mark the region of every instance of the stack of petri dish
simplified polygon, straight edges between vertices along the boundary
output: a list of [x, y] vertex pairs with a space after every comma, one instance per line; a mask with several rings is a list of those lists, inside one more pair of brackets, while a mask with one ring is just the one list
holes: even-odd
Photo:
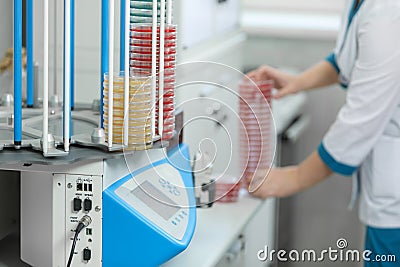
[[[257, 170], [259, 168], [268, 169], [272, 161], [273, 153], [273, 147], [272, 143], [273, 137], [272, 125], [271, 102], [273, 83], [272, 81], [266, 81], [255, 83], [250, 80], [244, 80], [239, 85], [239, 93], [240, 97], [239, 106], [239, 114], [241, 122], [239, 139], [240, 162], [241, 169], [243, 172], [243, 177], [251, 178]], [[244, 185], [248, 187], [250, 183], [244, 183]]]
[[216, 182], [216, 188], [215, 197], [216, 201], [226, 203], [234, 202], [238, 201], [239, 196], [239, 192], [242, 185], [242, 180], [238, 179], [237, 178], [236, 176], [226, 175], [228, 174], [224, 174], [222, 175], [217, 175], [213, 178]]
[[[152, 147], [151, 116], [152, 103], [151, 100], [151, 77], [130, 77], [129, 84], [128, 133], [128, 147], [125, 149], [138, 150], [148, 149]], [[124, 142], [124, 121], [125, 116], [124, 111], [124, 73], [120, 74], [114, 74], [113, 101], [113, 124], [112, 128], [113, 136], [113, 143], [122, 145]], [[108, 135], [109, 127], [109, 75], [105, 73], [104, 80], [103, 102], [104, 112], [103, 119], [106, 136]]]
[[[130, 5], [130, 19], [131, 23], [152, 23], [152, 19], [153, 1], [151, 0], [131, 0]], [[157, 8], [158, 14], [157, 12], [158, 17], [157, 22], [160, 22], [160, 11], [161, 5], [160, 0], [158, 0], [157, 3]]]
[[[156, 67], [157, 71], [156, 84], [156, 102], [155, 106], [156, 116], [156, 132], [161, 136], [162, 140], [167, 140], [172, 138], [174, 134], [175, 124], [175, 118], [174, 114], [175, 110], [175, 88], [176, 82], [175, 78], [176, 62], [176, 50], [177, 34], [176, 25], [167, 24], [165, 27], [164, 58], [164, 69], [160, 71], [160, 28], [157, 29], [157, 63]], [[142, 24], [132, 24], [131, 27], [130, 52], [130, 75], [137, 76], [150, 76], [152, 73], [152, 24], [140, 23]], [[159, 98], [163, 96], [163, 133], [159, 132]], [[159, 84], [160, 78], [160, 74], [163, 74], [163, 81], [164, 88], [162, 96], [160, 94], [160, 89]]]

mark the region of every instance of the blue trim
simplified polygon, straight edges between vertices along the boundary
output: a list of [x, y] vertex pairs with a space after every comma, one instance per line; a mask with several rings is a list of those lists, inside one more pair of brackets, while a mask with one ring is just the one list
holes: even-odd
[[120, 11], [120, 70], [122, 73], [125, 69], [125, 1], [129, 1], [127, 0], [121, 0], [120, 6], [121, 4]]
[[352, 8], [349, 15], [348, 23], [347, 27], [348, 29], [354, 17], [360, 8], [362, 4], [365, 1], [361, 0], [358, 4], [357, 6], [357, 0], [354, 0]]
[[23, 10], [22, 5], [22, 0], [14, 0], [14, 37], [13, 64], [14, 76], [14, 145], [21, 145], [22, 139], [22, 23]]
[[71, 76], [70, 85], [70, 96], [71, 110], [74, 110], [75, 98], [75, 0], [71, 0], [71, 16], [70, 25], [71, 33], [70, 40], [71, 46], [70, 44], [71, 49], [70, 58], [70, 72]]
[[100, 82], [101, 80], [100, 89], [100, 127], [103, 128], [104, 122], [103, 116], [104, 112], [103, 105], [103, 90], [104, 74], [108, 72], [108, 67], [109, 39], [109, 30], [108, 32], [109, 24], [109, 0], [102, 0], [101, 21], [101, 65]]
[[349, 165], [336, 161], [326, 149], [322, 142], [321, 143], [318, 148], [318, 152], [321, 158], [324, 162], [333, 172], [338, 173], [345, 176], [349, 176], [353, 174], [357, 169], [359, 167]]
[[103, 245], [102, 258], [104, 267], [119, 266], [132, 266], [151, 267], [158, 266], [175, 256], [187, 248], [193, 236], [196, 225], [196, 212], [192, 178], [191, 172], [188, 172], [179, 170], [189, 196], [189, 206], [188, 223], [185, 234], [181, 240], [175, 239], [157, 227], [117, 195], [114, 191], [134, 176], [153, 167], [164, 164], [169, 164], [169, 160], [181, 160], [186, 169], [190, 170], [189, 150], [188, 146], [184, 144], [180, 144], [178, 149], [168, 153], [168, 157], [140, 169], [122, 178], [103, 191], [103, 229], [102, 227], [103, 238], [102, 247]]
[[[67, 112], [69, 115], [70, 119], [68, 123], [69, 125], [69, 130], [67, 133], [66, 130], [64, 123], [63, 125], [63, 136], [69, 135], [68, 136], [70, 140], [72, 136], [72, 127], [71, 129], [72, 124], [71, 109], [71, 103], [72, 99], [70, 98], [69, 104], [68, 102], [67, 104], [65, 100], [63, 102], [63, 118], [65, 118]], [[66, 31], [66, 19], [67, 15], [71, 16], [72, 12], [73, 12], [71, 8], [72, 6], [72, 0], [70, 3], [70, 14], [66, 14], [66, 7], [67, 3], [68, 2], [64, 1], [64, 40], [65, 40], [67, 32]], [[65, 63], [67, 59], [66, 56], [66, 43], [64, 43], [63, 54], [64, 66], [65, 68]], [[65, 82], [63, 85], [63, 99], [64, 99], [66, 99], [66, 93]], [[63, 71], [63, 80], [69, 78], [65, 76], [65, 71]], [[73, 51], [71, 46], [70, 56], [70, 60], [71, 60]], [[71, 85], [72, 77], [70, 77], [70, 84], [69, 88], [71, 91]], [[70, 27], [70, 32], [69, 33], [71, 37], [72, 30]], [[70, 72], [72, 69], [72, 64], [70, 67]], [[72, 22], [70, 22], [70, 26], [72, 25]], [[70, 41], [70, 46], [72, 43], [70, 39]], [[72, 93], [70, 91], [70, 97]], [[67, 110], [64, 109], [67, 108]]]
[[34, 97], [33, 93], [34, 89], [34, 74], [33, 51], [33, 0], [27, 0], [26, 5], [27, 5], [26, 12], [26, 37], [27, 65], [27, 84], [26, 89], [27, 99], [26, 101], [27, 107], [33, 107], [34, 101]]
[[[379, 228], [367, 226], [366, 230], [365, 245], [365, 250], [371, 251], [371, 254], [366, 258], [364, 263], [364, 267], [394, 267], [399, 266], [400, 258], [400, 228]], [[379, 255], [392, 255], [396, 257], [390, 261], [382, 262], [378, 262], [376, 256]]]
[[364, 1], [362, 0], [359, 2], [358, 6], [356, 6], [357, 2], [357, 0], [354, 0], [352, 8], [350, 11], [349, 15], [348, 22], [346, 30], [345, 37], [343, 41], [340, 49], [341, 52], [347, 39], [348, 34], [348, 30], [352, 22], [354, 17], [357, 13], [362, 5]]
[[337, 73], [340, 73], [340, 70], [337, 64], [336, 57], [334, 53], [332, 53], [326, 57], [325, 60], [327, 61], [333, 66]]
[[347, 90], [348, 88], [348, 84], [342, 83], [340, 83], [340, 84], [342, 88], [342, 89]]
[[[354, 16], [355, 16], [362, 5], [364, 1], [362, 0], [360, 0], [359, 4], [357, 6], [357, 0], [354, 0], [352, 7], [350, 11], [347, 26], [345, 36], [341, 46], [339, 50], [341, 52], [345, 43], [347, 39], [348, 34], [348, 30], [353, 20]], [[340, 69], [337, 64], [336, 57], [337, 56], [333, 53], [329, 55], [328, 55], [325, 60], [331, 63], [338, 73], [340, 73]], [[347, 88], [347, 86], [344, 86], [342, 83], [341, 85], [345, 88]]]

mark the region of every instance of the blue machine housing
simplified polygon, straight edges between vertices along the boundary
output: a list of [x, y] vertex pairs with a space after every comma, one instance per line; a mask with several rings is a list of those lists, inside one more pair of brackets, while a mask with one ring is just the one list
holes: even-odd
[[[181, 144], [168, 153], [168, 157], [164, 159], [142, 168], [127, 176], [122, 178], [103, 191], [103, 238], [102, 242], [103, 246], [103, 267], [119, 267], [128, 266], [151, 267], [158, 266], [172, 258], [187, 248], [193, 236], [196, 222], [196, 205], [194, 195], [189, 150], [186, 144]], [[177, 240], [159, 229], [116, 195], [115, 190], [134, 176], [152, 167], [165, 163], [169, 163], [179, 170], [188, 191], [190, 208], [188, 226], [182, 240]]]

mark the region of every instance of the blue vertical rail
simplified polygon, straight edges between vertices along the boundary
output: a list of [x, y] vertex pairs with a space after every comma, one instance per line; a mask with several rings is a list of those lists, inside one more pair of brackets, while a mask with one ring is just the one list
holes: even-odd
[[14, 67], [14, 146], [19, 147], [22, 143], [22, 17], [23, 13], [22, 8], [22, 0], [14, 0], [14, 54], [14, 59], [13, 57]]
[[27, 61], [27, 83], [26, 92], [27, 98], [26, 103], [28, 108], [32, 108], [34, 105], [34, 71], [33, 48], [33, 0], [26, 0], [26, 39]]
[[[70, 85], [70, 89], [71, 97], [70, 95], [71, 106], [71, 110], [74, 110], [75, 98], [75, 0], [71, 0], [71, 27], [70, 25], [71, 31], [71, 47], [70, 62], [71, 66], [70, 70], [71, 76]], [[72, 127], [72, 122], [71, 125]], [[71, 132], [72, 134], [72, 129]]]
[[104, 107], [103, 98], [103, 92], [104, 74], [108, 72], [108, 67], [109, 63], [108, 59], [109, 43], [109, 0], [102, 0], [102, 7], [101, 22], [102, 20], [101, 27], [102, 27], [101, 32], [101, 71], [100, 75], [101, 75], [100, 79], [101, 83], [100, 88], [100, 110], [101, 122], [100, 127], [103, 128], [104, 124], [103, 113], [104, 115], [104, 110], [103, 105]]
[[[72, 12], [73, 14], [72, 7], [72, 0], [69, 1], [69, 7], [71, 13], [67, 14], [67, 2], [68, 1], [64, 0], [64, 28], [63, 30], [64, 36], [63, 59], [64, 63], [63, 78], [63, 82], [65, 79], [69, 79], [69, 89], [71, 90], [72, 86], [71, 81], [72, 83], [72, 65], [70, 61], [70, 65], [69, 69], [70, 73], [69, 77], [66, 77], [66, 59], [67, 61], [66, 53], [67, 49], [66, 48], [67, 41], [66, 39], [66, 35], [69, 34], [70, 38], [69, 44], [72, 45], [72, 39], [71, 35], [72, 31], [72, 28], [69, 29], [69, 32], [67, 32], [67, 24], [66, 19], [68, 15], [70, 18], [70, 22], [69, 26], [72, 26]], [[65, 118], [67, 112], [69, 120], [68, 123], [68, 129], [63, 123], [63, 128], [64, 144], [67, 135], [70, 141], [72, 134], [71, 128], [72, 122], [71, 111], [72, 101], [71, 96], [72, 92], [69, 92], [69, 103], [66, 96], [67, 94], [65, 85], [64, 81], [63, 88], [63, 118]], [[73, 55], [72, 54], [72, 46], [70, 46], [70, 52], [68, 60], [72, 59]]]
[[125, 1], [130, 1], [128, 0], [121, 0], [120, 5], [121, 3], [120, 12], [120, 71], [123, 72], [124, 72], [125, 68], [125, 8]]

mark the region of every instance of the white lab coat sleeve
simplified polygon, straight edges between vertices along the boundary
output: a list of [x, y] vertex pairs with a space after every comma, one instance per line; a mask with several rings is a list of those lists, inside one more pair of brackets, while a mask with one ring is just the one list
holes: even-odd
[[332, 171], [344, 175], [351, 175], [361, 164], [382, 134], [400, 100], [400, 15], [395, 12], [388, 14], [379, 10], [367, 16], [368, 20], [361, 21], [357, 32], [358, 48], [358, 56], [351, 77], [345, 105], [341, 109], [334, 123], [326, 134], [318, 149], [320, 157]]

